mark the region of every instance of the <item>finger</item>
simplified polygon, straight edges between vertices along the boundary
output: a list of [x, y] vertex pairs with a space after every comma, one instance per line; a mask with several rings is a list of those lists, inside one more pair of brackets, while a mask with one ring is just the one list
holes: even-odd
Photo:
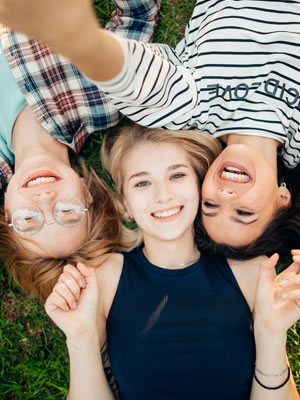
[[66, 272], [67, 272], [74, 277], [79, 284], [80, 287], [83, 288], [85, 287], [85, 281], [84, 277], [75, 266], [68, 264], [64, 267], [63, 271]]
[[299, 265], [296, 263], [292, 263], [289, 267], [282, 271], [276, 278], [278, 282], [281, 280], [286, 280], [292, 274], [297, 274], [300, 272]]
[[66, 302], [68, 306], [72, 309], [75, 309], [77, 306], [76, 298], [75, 297], [71, 290], [67, 287], [63, 281], [59, 281], [55, 286], [53, 290], [53, 292], [55, 292], [59, 294]]
[[262, 261], [260, 268], [260, 274], [259, 278], [260, 282], [268, 282], [272, 281], [273, 277], [273, 272], [276, 265], [279, 259], [279, 255], [276, 253], [271, 256], [272, 257], [265, 259], [267, 260]]
[[290, 252], [294, 255], [300, 255], [300, 249], [294, 249]]
[[59, 295], [60, 294], [56, 292], [52, 292], [48, 297], [45, 304], [45, 309], [47, 314], [48, 314], [57, 309], [59, 309], [65, 311], [69, 311], [70, 308], [64, 298]]
[[300, 264], [300, 254], [295, 254], [294, 256], [293, 254], [293, 259], [294, 263], [296, 263]]
[[72, 275], [67, 272], [64, 272], [64, 273], [60, 275], [58, 282], [63, 282], [69, 289], [72, 292], [76, 299], [78, 299], [80, 295], [80, 286], [78, 282]]
[[300, 302], [300, 288], [296, 288], [298, 289], [291, 290], [288, 292], [282, 294], [282, 298], [284, 299], [297, 300]]
[[96, 284], [96, 276], [95, 269], [93, 268], [88, 268], [85, 264], [79, 263], [78, 262], [77, 267], [78, 269], [85, 278], [87, 283], [92, 286]]
[[291, 274], [291, 275], [286, 278], [288, 279], [278, 281], [279, 285], [283, 287], [287, 287], [296, 285], [300, 285], [300, 275], [298, 274]]

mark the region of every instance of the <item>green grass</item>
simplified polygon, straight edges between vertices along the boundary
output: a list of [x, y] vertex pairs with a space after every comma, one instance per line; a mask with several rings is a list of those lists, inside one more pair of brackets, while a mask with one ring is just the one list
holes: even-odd
[[[0, 398], [7, 400], [24, 400], [28, 399], [41, 400], [53, 400], [66, 398], [69, 376], [68, 357], [63, 333], [57, 329], [46, 315], [42, 305], [35, 299], [24, 295], [7, 274], [3, 266], [0, 270], [0, 375]], [[166, 42], [173, 45], [181, 38], [187, 21], [192, 12], [195, 2], [191, 0], [163, 0], [158, 28], [155, 37], [156, 42]], [[288, 346], [289, 358], [297, 385], [300, 390], [300, 321], [288, 332]], [[99, 158], [99, 149], [102, 142], [102, 134], [90, 138], [84, 148], [82, 154], [88, 165], [95, 166], [97, 171], [101, 173], [101, 164]], [[104, 24], [108, 19], [113, 8], [112, 1], [94, 0], [97, 13], [100, 21]]]

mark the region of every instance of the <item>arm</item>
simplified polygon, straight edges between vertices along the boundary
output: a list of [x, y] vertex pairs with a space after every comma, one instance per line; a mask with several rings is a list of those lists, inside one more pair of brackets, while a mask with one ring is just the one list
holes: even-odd
[[[294, 256], [294, 263], [275, 279], [273, 277], [273, 271], [278, 259], [278, 255], [273, 255], [272, 257], [261, 264], [260, 273], [257, 287], [254, 314], [254, 327], [256, 346], [256, 377], [261, 384], [260, 385], [254, 377], [251, 392], [250, 400], [299, 400], [299, 396], [292, 375], [288, 378], [289, 372], [287, 368], [286, 345], [286, 333], [290, 326], [298, 320], [300, 316], [300, 256]], [[275, 388], [280, 386], [285, 383], [282, 387], [274, 390], [264, 388], [262, 385], [271, 388]]]
[[70, 266], [66, 266], [63, 273], [46, 302], [45, 307], [47, 313], [50, 317], [66, 335], [70, 359], [70, 388], [68, 398], [70, 400], [81, 400], [84, 398], [91, 400], [113, 400], [114, 398], [106, 379], [100, 353], [100, 349], [105, 339], [105, 317], [104, 317], [99, 295], [96, 273], [94, 269], [90, 269], [79, 263], [77, 268]]
[[52, 2], [32, 0], [0, 0], [0, 17], [14, 28], [25, 32], [46, 42], [49, 46], [69, 59], [87, 76], [97, 83], [98, 88], [105, 93], [121, 112], [140, 124], [153, 127], [163, 127], [169, 124], [168, 128], [178, 129], [185, 126], [190, 119], [193, 109], [197, 102], [197, 89], [192, 73], [186, 68], [182, 66], [174, 51], [165, 45], [152, 45], [128, 39], [120, 38], [104, 29], [100, 29], [89, 0], [53, 0]]
[[152, 40], [161, 3], [161, 0], [114, 0], [116, 9], [112, 14], [111, 20], [106, 24], [105, 28], [116, 33], [120, 36], [140, 40], [147, 42]]

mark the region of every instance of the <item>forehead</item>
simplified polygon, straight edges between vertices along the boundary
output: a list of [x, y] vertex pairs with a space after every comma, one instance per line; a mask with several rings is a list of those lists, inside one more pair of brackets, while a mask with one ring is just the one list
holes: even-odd
[[124, 155], [122, 168], [126, 176], [127, 174], [140, 169], [146, 169], [148, 172], [165, 169], [172, 165], [183, 163], [190, 167], [191, 166], [187, 152], [181, 148], [178, 144], [165, 142], [155, 142], [143, 141], [135, 146]]

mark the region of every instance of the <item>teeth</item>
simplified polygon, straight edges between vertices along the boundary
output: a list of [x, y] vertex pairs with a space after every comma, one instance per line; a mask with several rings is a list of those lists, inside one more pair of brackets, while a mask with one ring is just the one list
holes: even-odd
[[57, 181], [57, 178], [52, 176], [48, 177], [39, 177], [29, 181], [27, 184], [27, 187], [30, 187], [42, 184], [53, 183]]
[[[249, 176], [242, 171], [240, 170], [242, 173], [238, 173], [230, 172], [224, 170], [221, 174], [221, 178], [224, 179], [234, 181], [234, 182], [245, 183], [249, 182], [250, 179]], [[231, 170], [232, 170], [231, 166], [230, 169]]]
[[225, 169], [230, 171], [243, 173], [245, 172], [240, 169], [239, 168], [230, 166], [231, 167], [226, 167]]
[[181, 209], [181, 207], [177, 207], [179, 208], [173, 208], [175, 209], [160, 212], [154, 213], [153, 214], [154, 216], [158, 218], [162, 218], [169, 217], [175, 215], [179, 213]]

